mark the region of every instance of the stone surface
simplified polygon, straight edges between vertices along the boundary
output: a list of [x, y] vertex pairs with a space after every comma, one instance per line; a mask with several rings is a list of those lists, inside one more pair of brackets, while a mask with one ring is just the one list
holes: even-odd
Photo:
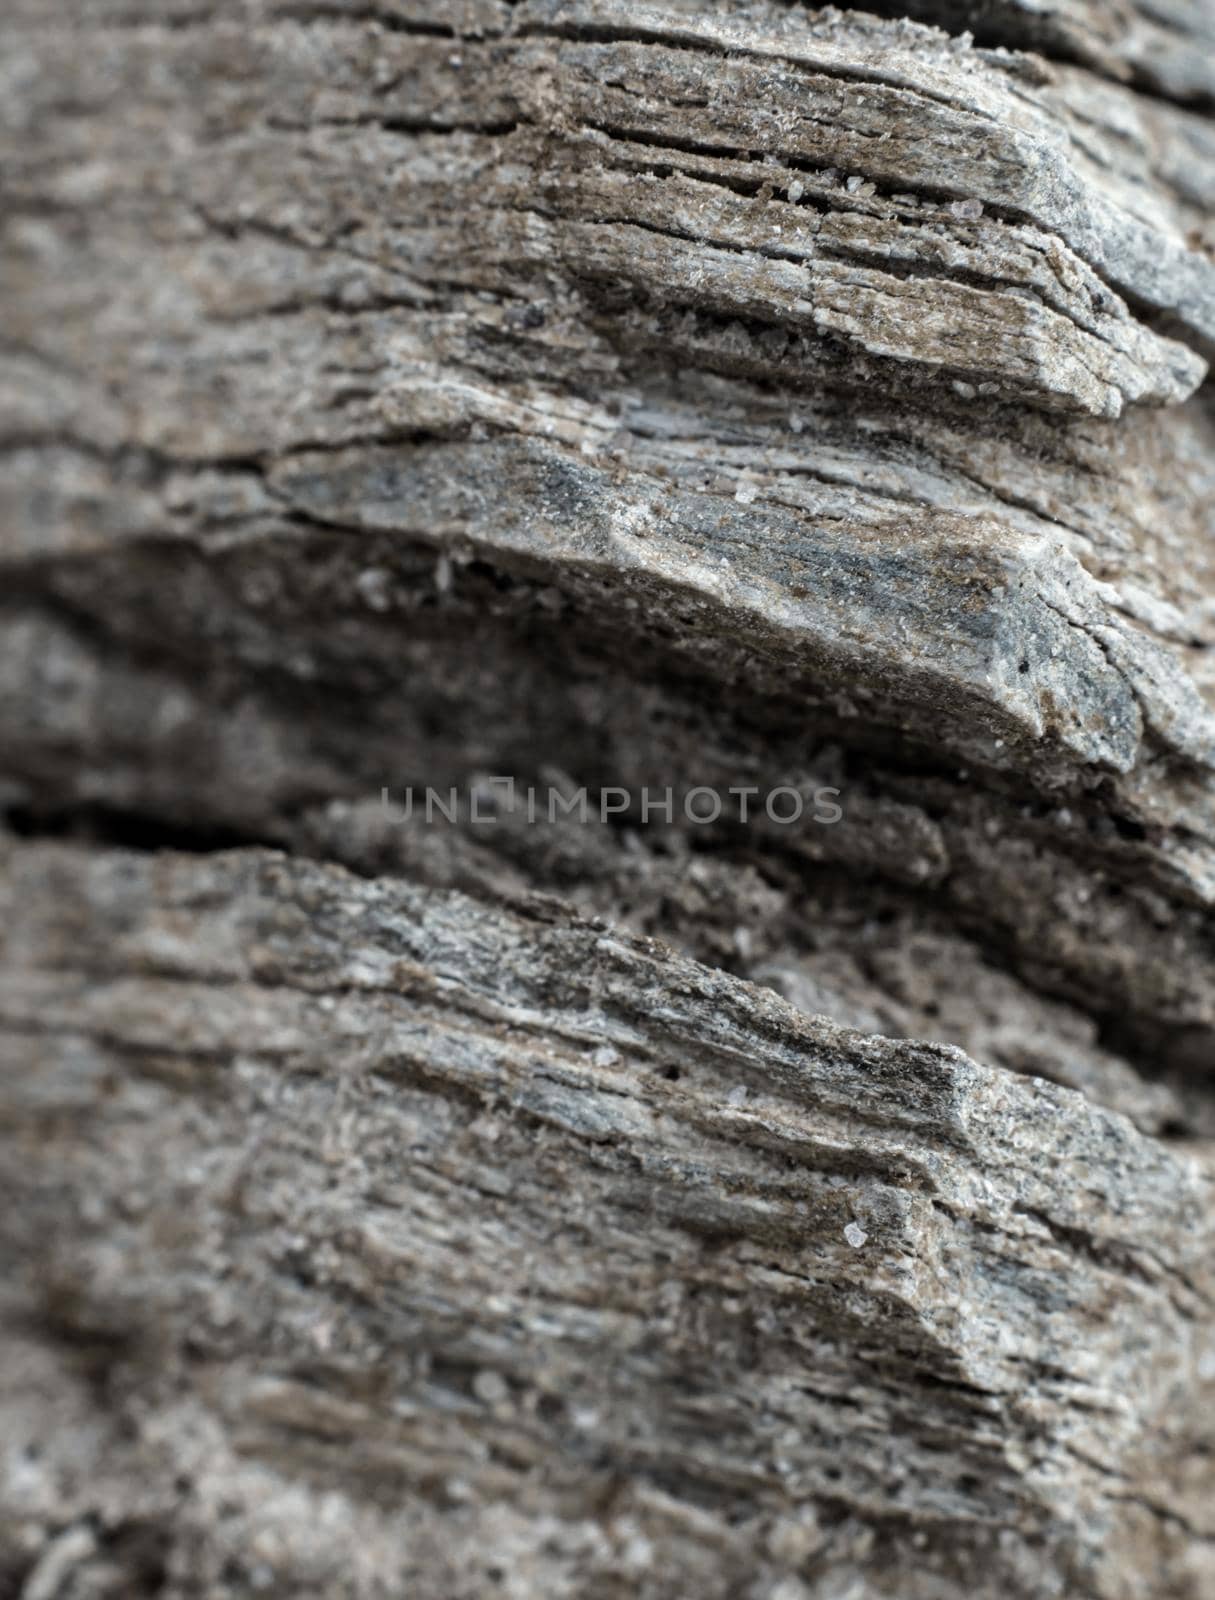
[[[951, 1599], [1203, 1600], [1215, 1587], [1211, 1198], [1215, 1120], [1215, 422], [1206, 372], [1215, 341], [1215, 135], [1204, 6], [918, 0], [897, 17], [738, 0], [394, 0], [10, 1], [0, 22], [0, 850], [0, 1182], [4, 1195], [0, 1588], [32, 1600], [292, 1594]], [[452, 823], [405, 819], [405, 795], [429, 787], [479, 798]], [[758, 794], [752, 816], [697, 821], [682, 804], [692, 789]], [[572, 808], [530, 819], [490, 780], [507, 776]], [[762, 807], [778, 791], [804, 802], [792, 825]]]
[[[1189, 1453], [1210, 1448], [1212, 1207], [1208, 1166], [1067, 1090], [974, 1063], [955, 1047], [890, 1041], [834, 1026], [763, 990], [535, 897], [503, 905], [249, 850], [193, 859], [18, 845], [9, 855], [0, 1036], [10, 1068], [4, 1238], [16, 1266], [5, 1293], [36, 1313], [42, 1341], [9, 1354], [10, 1541], [52, 1507], [63, 1525], [106, 1529], [108, 1554], [80, 1544], [73, 1557], [87, 1573], [151, 1549], [171, 1583], [256, 1583], [254, 1562], [283, 1593], [317, 1582], [334, 1592], [519, 1593], [732, 1593], [829, 1576], [886, 1595], [970, 1594], [979, 1565], [1005, 1593], [1125, 1593], [1144, 1560], [1198, 1594], [1213, 1572], [1211, 1502], [1184, 1480]], [[441, 1555], [421, 1535], [424, 1515], [445, 1530]], [[63, 1420], [50, 1441], [42, 1431], [52, 1403]]]

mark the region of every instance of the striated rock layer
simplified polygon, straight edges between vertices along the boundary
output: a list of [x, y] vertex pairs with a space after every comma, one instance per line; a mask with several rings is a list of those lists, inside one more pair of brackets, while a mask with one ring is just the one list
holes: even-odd
[[[1202, 4], [915, 4], [907, 17], [732, 0], [10, 2], [0, 23], [0, 711], [3, 1316], [0, 1588], [36, 1600], [124, 1595], [706, 1596], [1198, 1600], [1214, 1591], [1215, 685], [1215, 129]], [[694, 790], [759, 797], [704, 820], [683, 804]], [[425, 789], [464, 797], [452, 821], [405, 811]]]
[[[1211, 1173], [1197, 1154], [1169, 1147], [1071, 1091], [974, 1063], [954, 1046], [899, 1042], [839, 1027], [751, 985], [533, 897], [505, 905], [248, 850], [205, 858], [18, 846], [10, 856], [0, 1023], [12, 1142], [3, 1234], [18, 1268], [6, 1293], [39, 1317], [6, 1361], [14, 1452], [37, 1443], [9, 1512], [87, 1520], [115, 1500], [174, 1583], [241, 1582], [263, 1548], [276, 1582], [445, 1594], [624, 1592], [738, 1592], [737, 1584], [820, 1572], [898, 1596], [968, 1593], [980, 1567], [1006, 1593], [1129, 1594], [1127, 1560], [1199, 1590], [1214, 1572], [1209, 1498], [1187, 1478], [1190, 1453], [1209, 1449], [1215, 1389]], [[297, 1519], [330, 1521], [332, 1545], [296, 1545]], [[427, 1515], [446, 1530], [438, 1552], [420, 1535]], [[107, 1394], [104, 1429], [86, 1383]]]

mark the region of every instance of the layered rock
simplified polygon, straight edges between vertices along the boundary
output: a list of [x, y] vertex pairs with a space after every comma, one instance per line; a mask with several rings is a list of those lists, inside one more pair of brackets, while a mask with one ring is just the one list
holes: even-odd
[[[27, 1594], [299, 1592], [539, 1593], [1195, 1596], [1210, 1586], [1210, 1268], [1215, 859], [1212, 546], [1215, 150], [1195, 7], [1140, 13], [1119, 33], [1109, 7], [910, 6], [915, 20], [733, 1], [151, 5], [9, 6], [3, 27], [6, 323], [0, 355], [0, 800], [13, 835], [69, 834], [70, 845], [10, 841], [2, 1009], [13, 1438], [63, 1437], [42, 1465], [14, 1450], [1, 1560]], [[693, 789], [803, 797], [801, 817], [689, 814]], [[481, 794], [484, 810], [435, 827], [401, 814], [410, 787]], [[504, 777], [588, 805], [532, 818], [502, 801]]]

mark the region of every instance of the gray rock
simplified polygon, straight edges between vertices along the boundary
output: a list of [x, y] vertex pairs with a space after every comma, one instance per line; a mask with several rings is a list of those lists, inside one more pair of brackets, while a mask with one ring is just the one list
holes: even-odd
[[[1199, 6], [927, 2], [891, 17], [746, 1], [250, 0], [226, 10], [186, 0], [10, 0], [0, 27], [0, 793], [1, 1591], [38, 1597], [481, 1596], [1199, 1600], [1215, 1589], [1212, 1141], [1215, 1137], [1215, 422], [1205, 378], [1215, 339], [1215, 136]], [[458, 794], [450, 820], [406, 799]]]

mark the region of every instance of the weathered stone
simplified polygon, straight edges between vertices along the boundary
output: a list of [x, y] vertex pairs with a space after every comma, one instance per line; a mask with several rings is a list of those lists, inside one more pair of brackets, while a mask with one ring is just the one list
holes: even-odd
[[[9, 862], [0, 1034], [13, 1069], [34, 1050], [39, 1071], [9, 1073], [5, 1236], [17, 1268], [8, 1286], [63, 1342], [5, 1364], [25, 1387], [29, 1363], [100, 1363], [123, 1445], [116, 1454], [84, 1396], [65, 1395], [65, 1430], [26, 1467], [9, 1504], [16, 1528], [50, 1498], [64, 1524], [143, 1483], [142, 1524], [169, 1571], [186, 1560], [202, 1575], [258, 1556], [280, 1589], [325, 1580], [334, 1592], [391, 1592], [410, 1568], [413, 1516], [383, 1511], [384, 1496], [425, 1504], [446, 1529], [447, 1556], [417, 1574], [418, 1593], [477, 1593], [495, 1568], [520, 1592], [581, 1592], [604, 1581], [674, 1595], [693, 1577], [710, 1593], [855, 1565], [875, 1594], [972, 1594], [975, 1562], [1005, 1591], [1127, 1593], [1127, 1560], [1151, 1559], [1196, 1586], [1211, 1578], [1210, 1501], [1190, 1504], [1180, 1477], [1189, 1452], [1209, 1447], [1212, 1257], [1211, 1178], [1198, 1157], [1146, 1137], [1073, 1092], [976, 1065], [954, 1047], [876, 1039], [808, 1017], [777, 996], [539, 900], [503, 906], [249, 851], [205, 859], [16, 847]], [[342, 1548], [361, 1518], [371, 1537], [350, 1571], [291, 1536], [296, 1518], [326, 1516]], [[17, 1393], [11, 1443], [19, 1451], [42, 1414]], [[680, 1531], [715, 1508], [726, 1519], [711, 1542]], [[648, 1552], [631, 1563], [620, 1540], [637, 1520]], [[517, 1524], [507, 1550], [490, 1539], [496, 1514]], [[236, 1528], [212, 1521], [215, 1496], [232, 1500]], [[636, 1484], [607, 1511], [610, 1483]]]
[[[1215, 339], [1215, 141], [1201, 7], [918, 0], [897, 18], [745, 0], [392, 0], [9, 1], [0, 30], [0, 815], [0, 1188], [2, 1192], [0, 1588], [33, 1600], [302, 1594], [947, 1599], [1204, 1600], [1215, 1586], [1212, 1140], [1215, 1135], [1215, 426], [1205, 374]], [[695, 788], [804, 799], [801, 816], [697, 819], [682, 804]], [[409, 787], [478, 793], [489, 812], [434, 826], [401, 815]], [[528, 818], [489, 781], [505, 775], [590, 809]]]

